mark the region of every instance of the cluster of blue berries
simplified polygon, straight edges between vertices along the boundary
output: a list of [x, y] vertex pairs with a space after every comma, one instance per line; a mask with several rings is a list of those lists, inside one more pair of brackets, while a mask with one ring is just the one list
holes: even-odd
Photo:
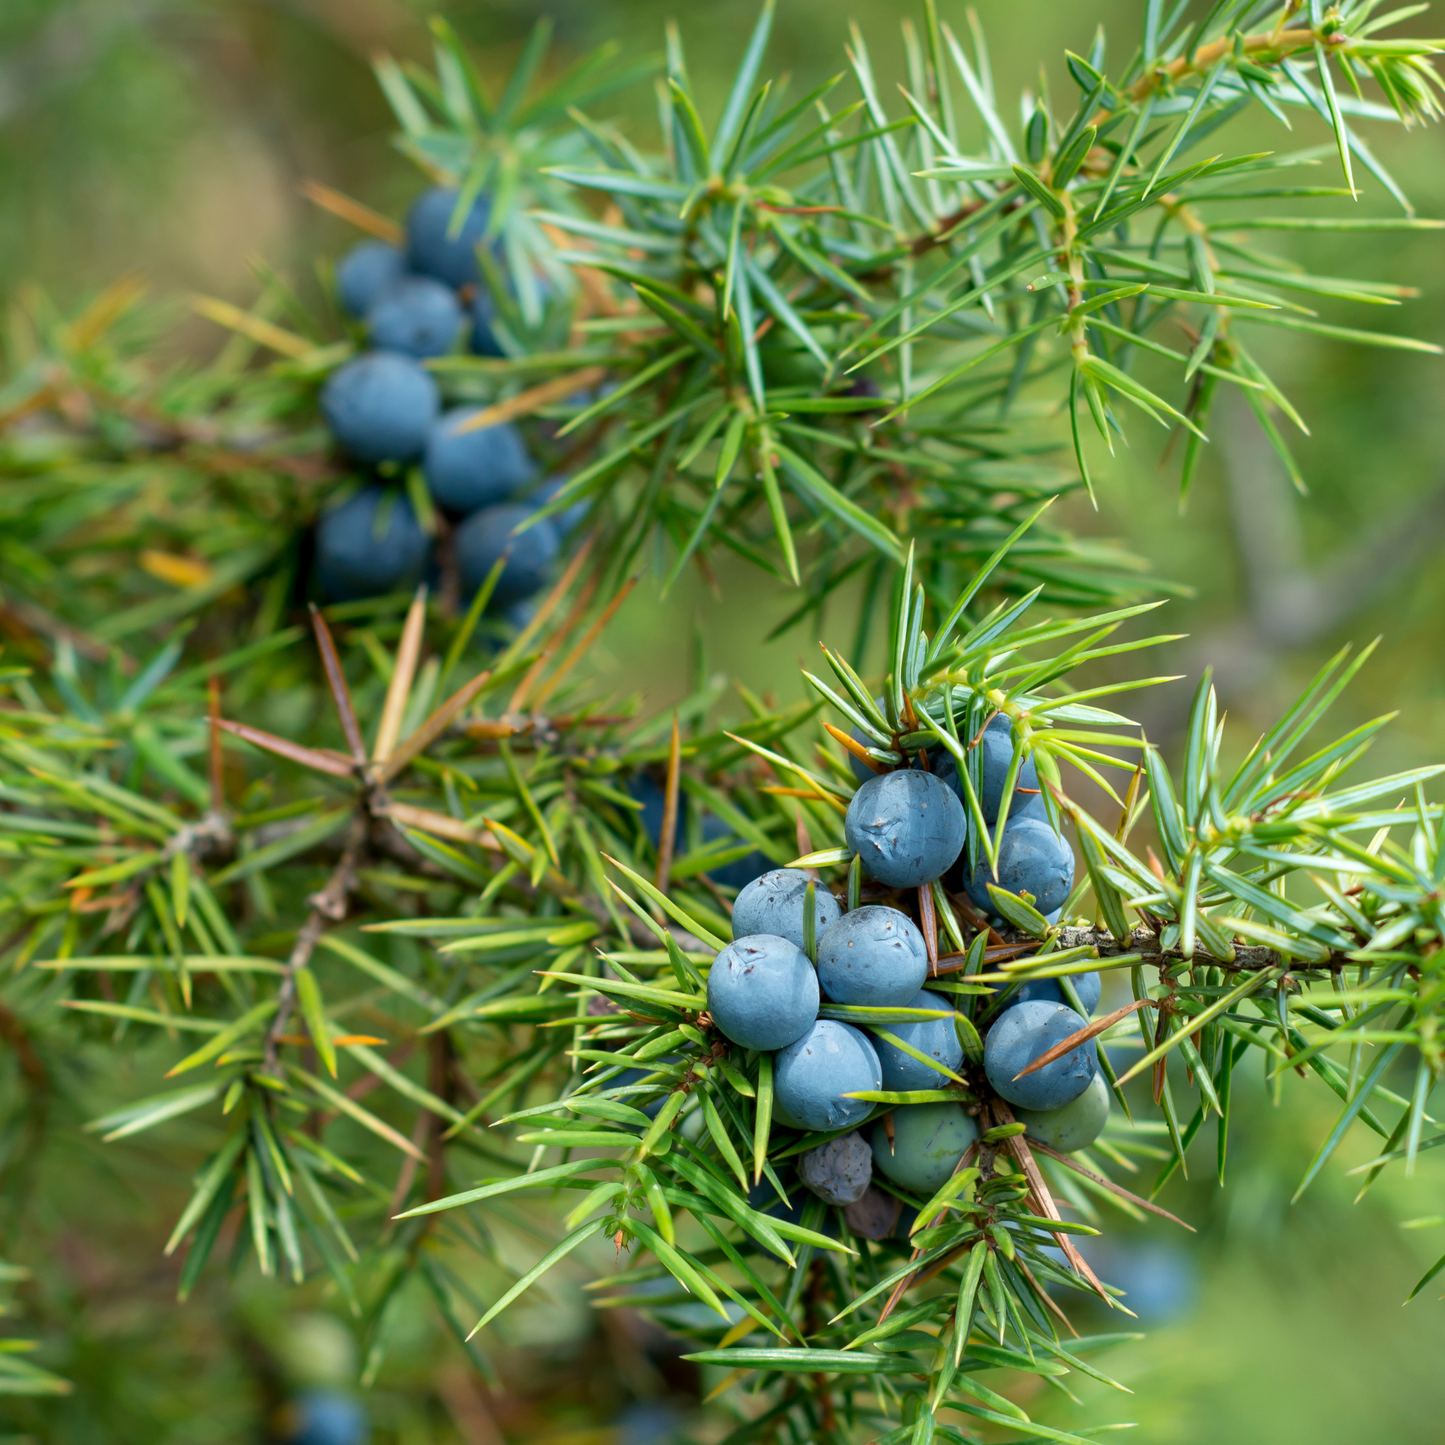
[[[876, 774], [856, 755], [849, 758], [861, 786], [855, 795], [845, 829], [848, 846], [859, 855], [868, 874], [891, 888], [908, 888], [947, 875], [961, 864], [967, 833], [964, 787], [952, 754], [942, 750], [930, 755], [931, 774], [910, 770]], [[1054, 922], [1074, 883], [1073, 851], [1049, 823], [1034, 762], [1025, 758], [1016, 781], [995, 878], [982, 854], [970, 875], [958, 879], [972, 901], [991, 916], [997, 912], [987, 886], [991, 882], [1013, 894], [1031, 894], [1036, 908]], [[996, 824], [1014, 748], [1010, 721], [1000, 714], [992, 719], [979, 740], [982, 780], [979, 801], [986, 824]], [[956, 811], [948, 807], [937, 784], [943, 784], [959, 805]], [[853, 738], [866, 746], [871, 741], [855, 728]]]
[[373, 480], [320, 518], [315, 536], [318, 589], [330, 600], [343, 601], [384, 594], [419, 581], [431, 565], [432, 544], [405, 493], [380, 481], [419, 463], [431, 500], [455, 527], [452, 543], [462, 593], [471, 597], [505, 552], [507, 559], [491, 602], [498, 612], [518, 608], [543, 585], [576, 512], [516, 530], [557, 492], [564, 478], [542, 479], [520, 431], [510, 423], [472, 427], [478, 408], [443, 409], [440, 388], [423, 361], [450, 353], [463, 338], [477, 355], [500, 356], [491, 293], [481, 284], [477, 250], [486, 234], [490, 208], [484, 195], [471, 203], [457, 235], [449, 231], [460, 200], [456, 191], [438, 187], [424, 192], [407, 213], [405, 250], [381, 241], [362, 241], [343, 258], [336, 273], [341, 305], [363, 324], [372, 348], [331, 373], [320, 394], [322, 415], [340, 450]]
[[[880, 1091], [909, 1092], [945, 1088], [964, 1063], [949, 999], [924, 987], [930, 969], [924, 937], [911, 918], [899, 909], [869, 904], [844, 913], [830, 891], [813, 892], [816, 968], [804, 951], [808, 879], [785, 868], [765, 873], [741, 889], [733, 908], [734, 941], [717, 954], [707, 977], [708, 1010], [718, 1031], [740, 1047], [773, 1053], [774, 1113], [781, 1123], [806, 1131], [844, 1131], [873, 1114], [873, 1104], [850, 1095]], [[1067, 1153], [1093, 1143], [1108, 1117], [1109, 1100], [1092, 1039], [1020, 1078], [1039, 1057], [1086, 1026], [1054, 979], [1026, 983], [1000, 1002], [985, 1041], [984, 1073], [993, 1092], [1011, 1105], [1031, 1138]], [[963, 855], [968, 826], [957, 769], [867, 772], [846, 814], [845, 837], [869, 875], [891, 889], [923, 888], [955, 868]], [[945, 1182], [980, 1135], [975, 1119], [962, 1104], [944, 1101], [898, 1106], [875, 1124], [868, 1142], [855, 1133], [839, 1135], [801, 1157], [798, 1176], [815, 1194], [840, 1207], [857, 1206], [870, 1192], [874, 1168], [901, 1189], [928, 1197]], [[1050, 824], [1031, 762], [1022, 766], [1005, 831], [997, 881], [1009, 892], [1031, 894], [1040, 910], [1057, 916], [1074, 882], [1073, 851]], [[1013, 750], [1007, 720], [998, 719], [983, 733], [983, 806], [986, 822], [996, 822]], [[840, 1005], [937, 1010], [948, 1016], [864, 1029], [818, 1015], [824, 999]], [[1076, 976], [1073, 996], [1090, 1014], [1100, 999], [1099, 975], [1094, 972]], [[967, 882], [969, 894], [989, 913], [995, 909], [985, 884], [993, 877], [983, 862]], [[879, 1211], [861, 1211], [855, 1229]]]

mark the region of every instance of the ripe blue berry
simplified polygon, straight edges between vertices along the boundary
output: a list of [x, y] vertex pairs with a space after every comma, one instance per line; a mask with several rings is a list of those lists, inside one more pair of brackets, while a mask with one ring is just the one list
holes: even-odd
[[[734, 936], [739, 937], [757, 933], [773, 934], [788, 939], [799, 948], [803, 948], [805, 900], [809, 877], [800, 870], [773, 869], [750, 881], [739, 893], [734, 903], [732, 918]], [[841, 917], [841, 909], [834, 895], [821, 884], [815, 884], [814, 898], [815, 941]]]
[[1086, 1021], [1070, 1007], [1043, 1001], [1031, 1001], [1003, 1011], [990, 1029], [985, 1042], [985, 1072], [994, 1091], [1011, 1104], [1036, 1111], [1053, 1110], [1068, 1104], [1086, 1089], [1097, 1073], [1097, 1046], [1092, 1038], [1035, 1072], [1015, 1078], [1037, 1058], [1084, 1027]]
[[859, 1030], [841, 1022], [820, 1019], [799, 1039], [774, 1056], [775, 1111], [782, 1122], [797, 1128], [816, 1131], [844, 1128], [863, 1120], [874, 1107], [870, 1102], [842, 1097], [849, 1093], [879, 1090], [882, 1081], [877, 1055], [867, 1037]]
[[513, 536], [514, 530], [532, 516], [532, 509], [522, 504], [505, 504], [474, 511], [457, 529], [454, 541], [464, 595], [472, 596], [504, 553], [508, 557], [493, 594], [493, 604], [500, 608], [531, 595], [542, 587], [560, 546], [555, 529], [545, 520]]
[[331, 601], [344, 601], [387, 594], [418, 579], [425, 564], [430, 543], [418, 523], [407, 497], [397, 492], [370, 485], [353, 495], [345, 503], [321, 515], [316, 527], [316, 574], [321, 593]]
[[1073, 885], [1075, 862], [1073, 852], [1066, 840], [1052, 829], [1045, 818], [1027, 813], [1011, 817], [1005, 829], [999, 853], [998, 877], [994, 880], [986, 858], [981, 854], [967, 888], [969, 898], [990, 914], [997, 911], [986, 886], [991, 882], [1011, 893], [1029, 892], [1038, 911], [1047, 915], [1063, 905]]
[[785, 938], [764, 933], [739, 938], [718, 953], [707, 978], [708, 1009], [717, 1028], [732, 1042], [744, 1048], [764, 1050], [782, 1049], [807, 1033], [817, 1018], [820, 991], [814, 969], [802, 950]]
[[913, 888], [939, 878], [958, 857], [966, 838], [966, 820], [961, 804], [952, 791], [933, 774], [908, 769], [874, 776], [860, 787], [848, 807], [845, 822], [846, 844], [861, 857], [865, 872], [890, 888]]
[[378, 240], [365, 240], [352, 247], [341, 260], [336, 269], [336, 280], [338, 296], [343, 308], [354, 317], [364, 318], [384, 290], [407, 275], [406, 258], [399, 248]]
[[883, 906], [867, 905], [846, 914], [818, 937], [818, 971], [820, 984], [830, 999], [841, 1004], [886, 1007], [906, 1007], [923, 984], [929, 966], [923, 935], [905, 913]]
[[[987, 822], [991, 825], [996, 822], [1005, 782], [1013, 754], [1012, 725], [1007, 717], [1001, 715], [994, 718], [985, 730], [979, 746], [982, 751], [982, 792], [979, 800]], [[1021, 765], [1010, 810], [1010, 818], [1016, 817], [1028, 809], [1042, 811], [1041, 793], [1018, 790], [1038, 790], [1040, 786], [1034, 761], [1028, 757]]]
[[[910, 1023], [878, 1026], [956, 1073], [962, 1062], [963, 1052], [951, 1017]], [[873, 1040], [882, 1070], [885, 1089], [899, 1091], [939, 1088], [951, 1082], [948, 1076], [916, 1059], [877, 1034], [875, 1029]], [[922, 1009], [949, 1009], [953, 1006], [945, 996], [921, 989], [905, 1006]]]
[[490, 203], [484, 195], [473, 200], [457, 233], [451, 234], [452, 222], [460, 194], [452, 189], [437, 187], [424, 192], [410, 207], [406, 221], [408, 259], [412, 270], [457, 288], [478, 282], [479, 275], [476, 248], [484, 236], [490, 216]]
[[451, 351], [462, 322], [462, 313], [453, 289], [426, 276], [407, 276], [381, 291], [367, 314], [367, 324], [372, 344], [379, 349], [403, 354], [421, 359], [443, 355]]
[[896, 1107], [892, 1112], [894, 1138], [890, 1147], [885, 1122], [881, 1119], [874, 1125], [871, 1140], [875, 1166], [894, 1183], [929, 1197], [954, 1173], [966, 1150], [979, 1139], [977, 1124], [961, 1105], [948, 1102]]
[[349, 456], [362, 463], [411, 462], [422, 454], [430, 429], [440, 410], [440, 396], [435, 380], [412, 358], [379, 350], [357, 357], [331, 374], [322, 389], [320, 401], [323, 417], [337, 443]]
[[1110, 1091], [1102, 1074], [1096, 1074], [1085, 1090], [1070, 1102], [1057, 1109], [1038, 1111], [1020, 1108], [1014, 1111], [1018, 1121], [1027, 1124], [1026, 1137], [1068, 1154], [1086, 1147], [1098, 1137], [1107, 1122], [1110, 1110]]
[[531, 480], [536, 471], [519, 430], [508, 422], [480, 428], [467, 428], [467, 423], [481, 412], [479, 407], [460, 407], [445, 412], [430, 430], [422, 465], [429, 490], [439, 506], [451, 514], [464, 515], [506, 501]]

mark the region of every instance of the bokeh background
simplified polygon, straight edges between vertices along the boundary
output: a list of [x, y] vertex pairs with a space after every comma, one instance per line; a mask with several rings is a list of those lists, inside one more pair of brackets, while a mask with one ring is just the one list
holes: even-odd
[[[368, 69], [373, 53], [425, 54], [427, 14], [444, 12], [494, 75], [504, 73], [539, 14], [555, 19], [559, 60], [613, 39], [630, 55], [660, 49], [663, 22], [676, 12], [702, 98], [718, 99], [754, 18], [754, 0], [483, 0], [4, 0], [0, 5], [0, 313], [42, 292], [66, 310], [129, 271], [178, 304], [197, 291], [249, 303], [258, 258], [304, 285], [351, 237], [298, 193], [312, 177], [398, 215], [419, 181], [389, 145], [390, 118]], [[1247, 746], [1296, 687], [1341, 644], [1384, 641], [1338, 714], [1341, 725], [1398, 710], [1372, 761], [1383, 771], [1445, 756], [1445, 361], [1273, 333], [1272, 369], [1299, 403], [1313, 431], [1293, 441], [1310, 493], [1302, 498], [1242, 412], [1217, 411], [1212, 447], [1183, 516], [1158, 434], [1131, 429], [1132, 446], [1106, 468], [1098, 512], [1071, 502], [1078, 531], [1121, 540], [1174, 586], [1163, 629], [1189, 634], [1162, 669], [1187, 675], [1138, 711], [1156, 740], [1174, 736], [1203, 663], [1212, 661], [1236, 745]], [[1213, 1182], [1211, 1129], [1160, 1198], [1199, 1232], [1120, 1222], [1097, 1252], [1104, 1273], [1130, 1291], [1148, 1339], [1122, 1347], [1110, 1366], [1137, 1392], [1133, 1398], [1087, 1390], [1088, 1414], [1059, 1413], [1059, 1423], [1138, 1420], [1140, 1439], [1177, 1444], [1439, 1442], [1445, 1417], [1445, 1310], [1432, 1287], [1405, 1309], [1400, 1301], [1445, 1244], [1445, 1228], [1401, 1226], [1442, 1212], [1445, 1163], [1426, 1153], [1413, 1180], [1389, 1175], [1357, 1206], [1347, 1168], [1373, 1156], [1371, 1136], [1353, 1137], [1298, 1205], [1287, 1202], [1335, 1112], [1322, 1087], [1290, 1077], [1282, 1110], [1253, 1079], [1237, 1112], [1228, 1190]], [[170, 1152], [183, 1135], [102, 1147], [73, 1129], [28, 1193], [24, 1216], [5, 1212], [0, 1252], [35, 1271], [18, 1296], [45, 1363], [76, 1382], [70, 1397], [40, 1404], [0, 1401], [0, 1441], [154, 1445], [263, 1441], [285, 1399], [310, 1386], [356, 1387], [361, 1366], [347, 1322], [323, 1288], [284, 1292], [248, 1276], [209, 1282], [184, 1308], [174, 1305], [175, 1269], [158, 1250], [186, 1185]], [[420, 1296], [402, 1301], [392, 1350], [365, 1402], [376, 1441], [406, 1445], [648, 1445], [720, 1438], [696, 1410], [707, 1383], [678, 1360], [675, 1342], [587, 1304], [581, 1268], [535, 1296], [504, 1331], [491, 1382], [471, 1372]], [[798, 692], [797, 661], [816, 641], [800, 630], [760, 645], [784, 599], [722, 574], [724, 605], [700, 587], [657, 608], [642, 589], [596, 660], [605, 680], [661, 709], [683, 692], [694, 620], [712, 665], [784, 700]], [[979, 0], [1002, 91], [1061, 73], [1063, 48], [1085, 49], [1102, 22], [1117, 52], [1131, 50], [1143, 3]], [[1420, 297], [1371, 323], [1445, 342], [1445, 240], [1412, 235], [1285, 240], [1321, 272], [1414, 284]], [[899, 67], [898, 0], [781, 0], [771, 63], [805, 81], [838, 71], [853, 20], [885, 76]], [[1445, 215], [1445, 132], [1409, 136], [1383, 128], [1369, 138], [1426, 215]], [[145, 1092], [146, 1060], [108, 1055], [103, 1075], [78, 1061], [69, 1108], [78, 1124], [89, 1102]], [[1259, 116], [1237, 124], [1220, 149], [1285, 149], [1326, 139], [1305, 120], [1293, 137]], [[499, 1233], [499, 1249], [522, 1260], [541, 1253], [535, 1226], [521, 1211]], [[611, 103], [644, 143], [651, 135], [651, 95], [643, 86]], [[170, 346], [202, 352], [217, 343], [202, 322], [181, 322]], [[827, 637], [851, 637], [846, 598], [822, 622]]]

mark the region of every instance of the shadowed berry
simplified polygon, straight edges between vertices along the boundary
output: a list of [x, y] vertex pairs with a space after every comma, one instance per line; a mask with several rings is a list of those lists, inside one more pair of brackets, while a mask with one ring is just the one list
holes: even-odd
[[500, 358], [506, 355], [493, 329], [496, 313], [495, 303], [490, 293], [480, 285], [471, 302], [470, 311], [472, 326], [470, 342], [473, 353], [479, 356], [494, 358]]
[[[860, 784], [878, 775], [861, 759], [850, 752], [848, 756], [850, 768]], [[865, 748], [877, 748], [885, 746], [880, 741], [856, 726], [850, 729], [850, 738]], [[883, 697], [874, 698], [875, 706], [886, 716]]]
[[718, 953], [709, 972], [707, 982], [708, 1009], [717, 1028], [732, 1042], [748, 1049], [777, 1050], [804, 1036], [816, 1020], [819, 1004], [819, 987], [814, 969], [802, 950], [784, 937], [758, 934], [737, 939]]
[[[746, 886], [776, 865], [762, 853], [755, 849], [742, 857], [710, 869], [706, 876], [719, 885], [740, 889]], [[702, 844], [710, 844], [735, 835], [732, 829], [719, 818], [709, 812], [702, 817]]]
[[[920, 1052], [927, 1055], [956, 1073], [962, 1063], [963, 1053], [952, 1017], [909, 1023], [894, 1023], [879, 1026]], [[872, 1039], [883, 1071], [884, 1089], [900, 1091], [943, 1087], [951, 1082], [948, 1076], [914, 1058], [875, 1032]], [[953, 1005], [945, 996], [921, 989], [904, 1007], [924, 1009], [952, 1009]]]
[[519, 429], [507, 422], [480, 428], [467, 428], [467, 423], [483, 409], [462, 406], [445, 412], [432, 428], [426, 443], [422, 470], [436, 504], [451, 514], [463, 515], [504, 502], [531, 481], [536, 472]]
[[[654, 849], [660, 846], [661, 833], [665, 812], [665, 785], [649, 772], [641, 771], [632, 776], [627, 782], [627, 793], [642, 806], [635, 814]], [[678, 806], [678, 827], [682, 826], [686, 810], [686, 796], [679, 791]]]
[[1011, 1104], [1034, 1111], [1057, 1110], [1079, 1096], [1090, 1085], [1098, 1070], [1096, 1043], [1092, 1038], [1024, 1078], [1015, 1078], [1037, 1058], [1084, 1027], [1086, 1021], [1070, 1007], [1043, 1001], [1031, 1001], [1003, 1011], [990, 1029], [985, 1042], [985, 1072], [994, 1091]]
[[849, 805], [845, 820], [845, 834], [848, 847], [861, 856], [863, 868], [870, 876], [892, 888], [914, 888], [940, 877], [958, 856], [966, 837], [965, 815], [956, 795], [934, 775], [920, 771], [902, 770], [872, 777], [859, 788]]
[[1037, 1111], [1021, 1108], [1015, 1110], [1016, 1118], [1027, 1125], [1026, 1136], [1066, 1154], [1083, 1148], [1094, 1142], [1104, 1128], [1110, 1112], [1110, 1091], [1102, 1074], [1096, 1074], [1087, 1087], [1073, 1100], [1059, 1108], [1046, 1111]]
[[406, 222], [408, 259], [412, 270], [457, 288], [478, 282], [479, 272], [476, 250], [485, 233], [490, 216], [490, 203], [484, 195], [473, 200], [457, 232], [451, 229], [459, 195], [455, 190], [438, 187], [425, 192], [411, 205]]
[[1051, 828], [1045, 818], [1025, 814], [1009, 818], [1000, 848], [997, 879], [992, 876], [987, 859], [981, 854], [967, 888], [968, 895], [976, 904], [991, 914], [997, 911], [987, 886], [991, 882], [1011, 893], [1029, 892], [1039, 913], [1049, 914], [1060, 908], [1066, 900], [1073, 885], [1075, 860], [1068, 842]]
[[[665, 786], [650, 773], [639, 772], [628, 781], [627, 790], [643, 806], [638, 816], [645, 833], [655, 850], [660, 844], [665, 805]], [[721, 885], [740, 889], [777, 865], [755, 849], [732, 862], [711, 868], [705, 876]], [[701, 844], [706, 845], [735, 835], [723, 821], [711, 813], [704, 813], [701, 820]], [[676, 844], [679, 853], [684, 847], [690, 806], [686, 793], [679, 791]]]
[[[593, 498], [584, 497], [568, 505], [551, 519], [561, 535], [566, 536], [584, 521], [591, 509]], [[567, 475], [545, 479], [530, 495], [529, 501], [539, 509], [552, 501], [570, 479]]]
[[341, 260], [336, 269], [336, 284], [340, 303], [347, 312], [358, 319], [365, 317], [382, 293], [407, 274], [407, 260], [400, 249], [380, 240], [365, 240], [352, 247]]
[[879, 1090], [882, 1081], [876, 1052], [862, 1031], [840, 1022], [820, 1019], [799, 1039], [774, 1056], [775, 1111], [783, 1123], [810, 1131], [833, 1130], [856, 1124], [873, 1110], [870, 1102], [842, 1097], [850, 1093]]
[[960, 1104], [934, 1103], [896, 1107], [892, 1112], [894, 1138], [890, 1146], [885, 1122], [880, 1119], [873, 1127], [871, 1142], [875, 1166], [894, 1183], [924, 1195], [932, 1195], [955, 1171], [965, 1152], [979, 1137], [976, 1123]]
[[412, 462], [422, 454], [431, 428], [440, 411], [440, 395], [435, 381], [413, 358], [379, 350], [362, 355], [331, 373], [322, 389], [320, 403], [325, 422], [339, 446], [354, 459], [367, 464]]
[[[1062, 1004], [1067, 1003], [1057, 978], [1046, 978], [1031, 981], [1023, 985], [1005, 1004], [1006, 1009], [1019, 1003], [1036, 1000]], [[1101, 980], [1097, 970], [1086, 973], [1071, 975], [1070, 981], [1087, 1015], [1091, 1015], [1097, 1007], [1101, 996]]]
[[329, 601], [344, 601], [387, 594], [417, 580], [425, 564], [430, 543], [404, 494], [370, 485], [319, 518], [316, 530], [316, 574], [320, 590]]
[[886, 1007], [907, 1007], [925, 981], [928, 965], [925, 939], [909, 917], [898, 910], [870, 904], [846, 914], [818, 937], [818, 971], [820, 984], [830, 999], [841, 1004]]
[[367, 325], [372, 344], [379, 349], [396, 352], [421, 359], [443, 355], [451, 351], [462, 323], [462, 312], [452, 288], [425, 276], [408, 276], [387, 287], [377, 298], [367, 314]]
[[831, 1205], [842, 1206], [853, 1203], [861, 1198], [870, 1185], [872, 1173], [872, 1156], [868, 1144], [855, 1132], [831, 1140], [803, 1154], [799, 1162], [799, 1177], [810, 1190]]
[[[772, 869], [751, 881], [741, 890], [734, 904], [732, 919], [734, 935], [740, 937], [756, 933], [772, 934], [788, 939], [801, 949], [804, 943], [804, 917], [808, 875], [798, 870]], [[815, 885], [815, 941], [841, 917], [841, 908], [832, 893], [820, 883]]]
[[850, 1231], [855, 1235], [872, 1240], [882, 1240], [899, 1233], [903, 1206], [899, 1199], [870, 1184], [859, 1199], [849, 1204], [843, 1212]]
[[547, 582], [550, 565], [561, 547], [554, 528], [545, 520], [513, 536], [514, 530], [533, 515], [531, 508], [520, 504], [503, 504], [474, 511], [457, 529], [454, 541], [464, 594], [472, 597], [503, 553], [509, 554], [493, 595], [493, 604], [499, 608], [525, 598], [539, 590]]

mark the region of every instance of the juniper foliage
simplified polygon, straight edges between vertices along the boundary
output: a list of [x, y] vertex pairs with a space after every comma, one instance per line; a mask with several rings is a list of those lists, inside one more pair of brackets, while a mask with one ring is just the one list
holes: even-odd
[[[1181, 442], [1180, 488], [1188, 491], [1219, 386], [1239, 388], [1281, 454], [1300, 413], [1255, 355], [1252, 326], [1294, 327], [1332, 341], [1434, 350], [1401, 334], [1322, 322], [1308, 302], [1397, 303], [1399, 288], [1315, 275], [1260, 247], [1256, 232], [1425, 228], [1365, 142], [1360, 124], [1436, 114], [1435, 41], [1399, 39], [1376, 5], [1146, 4], [1138, 45], [1111, 73], [1103, 33], [1066, 63], [1073, 90], [1000, 101], [976, 27], [959, 37], [930, 2], [904, 33], [910, 83], [888, 110], [860, 34], [837, 78], [802, 97], [763, 77], [772, 6], [766, 4], [717, 120], [699, 115], [676, 34], [655, 71], [661, 149], [647, 152], [590, 108], [637, 74], [600, 55], [544, 86], [545, 26], [498, 98], [440, 23], [434, 72], [381, 64], [405, 152], [433, 176], [491, 198], [493, 249], [479, 251], [504, 356], [428, 362], [448, 398], [521, 423], [589, 518], [562, 576], [520, 633], [464, 597], [420, 477], [400, 474], [443, 559], [434, 591], [307, 610], [308, 526], [355, 478], [325, 445], [315, 394], [361, 337], [267, 272], [254, 308], [195, 303], [233, 334], [205, 366], [152, 363], [160, 322], [126, 281], [71, 318], [32, 297], [0, 396], [5, 628], [13, 640], [0, 723], [0, 1022], [7, 1042], [6, 1207], [20, 1210], [72, 1040], [127, 1050], [171, 1040], [154, 1092], [87, 1126], [108, 1141], [200, 1120], [211, 1143], [167, 1249], [183, 1252], [182, 1299], [233, 1238], [231, 1265], [300, 1280], [324, 1270], [365, 1333], [367, 1378], [382, 1368], [402, 1291], [418, 1279], [485, 1374], [489, 1325], [589, 1240], [614, 1239], [621, 1260], [598, 1299], [643, 1309], [692, 1340], [691, 1359], [732, 1370], [732, 1440], [967, 1440], [970, 1419], [1032, 1438], [1079, 1441], [977, 1378], [991, 1368], [1109, 1381], [1091, 1356], [1124, 1335], [1071, 1336], [1070, 1295], [1119, 1302], [1074, 1247], [1111, 1206], [1143, 1212], [1207, 1127], [1224, 1180], [1233, 1075], [1251, 1053], [1275, 1088], [1306, 1069], [1341, 1101], [1301, 1192], [1357, 1121], [1381, 1137], [1363, 1182], [1435, 1145], [1426, 1104], [1440, 1074], [1442, 814], [1424, 788], [1444, 767], [1348, 778], [1387, 718], [1322, 742], [1324, 714], [1370, 655], [1336, 656], [1236, 768], [1222, 762], [1223, 721], [1206, 675], [1174, 768], [1118, 708], [1156, 676], [1099, 682], [1097, 665], [1171, 639], [1134, 630], [1160, 588], [1138, 565], [1049, 520], [1056, 497], [1109, 482], [1099, 463], [1129, 421], [1162, 423]], [[874, 1119], [913, 1102], [963, 1102], [980, 1122], [981, 1142], [932, 1198], [886, 1186], [914, 1215], [905, 1236], [867, 1240], [791, 1178], [796, 1157], [826, 1140], [774, 1120], [770, 1058], [731, 1047], [706, 1015], [705, 971], [730, 934], [731, 890], [709, 875], [755, 852], [857, 902], [889, 901], [918, 920], [965, 1055], [943, 1089], [866, 1095]], [[587, 655], [642, 573], [661, 593], [723, 548], [796, 588], [778, 628], [818, 629], [824, 603], [847, 586], [863, 596], [858, 632], [807, 679], [815, 700], [780, 710], [698, 667], [685, 701], [661, 718], [598, 692]], [[999, 930], [943, 879], [903, 897], [865, 879], [842, 834], [856, 760], [875, 770], [952, 757], [972, 821], [967, 862], [995, 863], [1020, 767], [1033, 760], [1051, 819], [1072, 828], [1083, 868], [1058, 925], [995, 885]], [[1030, 1143], [980, 1068], [989, 1014], [1022, 982], [1126, 970], [1133, 1001], [1088, 1026], [1119, 1109], [1097, 1146], [1069, 1156]], [[1322, 143], [1284, 154], [1208, 155], [1210, 137], [1252, 105], [1316, 118]], [[527, 1193], [562, 1202], [546, 1253], [519, 1275], [497, 1256], [496, 1220]], [[978, 739], [996, 714], [1012, 720], [1015, 752], [996, 826], [984, 821]], [[385, 239], [397, 224], [318, 184], [317, 202]], [[886, 1027], [939, 1012], [823, 1005], [822, 1017]], [[1399, 204], [1383, 216], [1346, 203], [1363, 169]], [[8, 1356], [0, 1390], [61, 1388]], [[1161, 1153], [1149, 1199], [1111, 1177]], [[645, 827], [635, 784], [645, 774], [664, 799], [660, 828]], [[493, 1258], [506, 1282], [479, 1299], [470, 1259]], [[860, 676], [870, 639], [887, 634], [884, 677]], [[1075, 800], [1084, 778], [1113, 800], [1106, 817]]]

